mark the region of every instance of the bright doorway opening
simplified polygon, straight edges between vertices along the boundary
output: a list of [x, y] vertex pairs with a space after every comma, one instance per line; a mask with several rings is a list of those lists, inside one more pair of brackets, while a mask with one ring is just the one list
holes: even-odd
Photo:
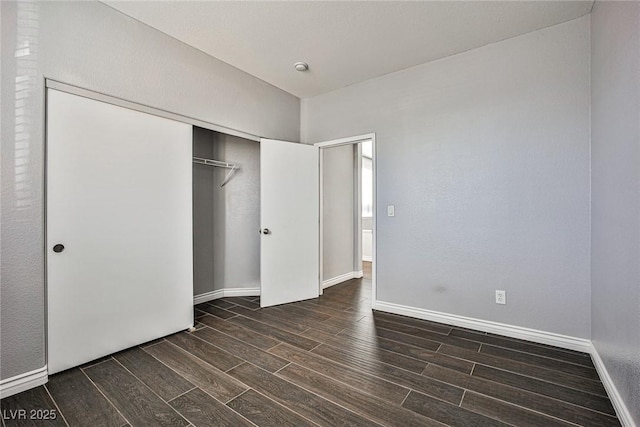
[[315, 144], [320, 148], [320, 282], [320, 294], [327, 288], [353, 280], [364, 280], [363, 284], [371, 289], [371, 304], [375, 299], [375, 156], [375, 135], [369, 134]]

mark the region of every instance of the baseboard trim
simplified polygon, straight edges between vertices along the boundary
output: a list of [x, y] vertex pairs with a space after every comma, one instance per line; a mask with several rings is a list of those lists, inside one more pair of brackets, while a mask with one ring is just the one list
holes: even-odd
[[346, 281], [354, 278], [358, 278], [363, 277], [363, 271], [353, 271], [335, 277], [322, 282], [322, 288], [323, 290], [327, 288]]
[[48, 370], [46, 364], [44, 367], [28, 372], [0, 381], [0, 400], [10, 396], [44, 384], [48, 381]]
[[261, 292], [260, 287], [255, 287], [253, 288], [228, 288], [223, 290], [224, 296], [227, 297], [254, 296], [260, 296]]
[[636, 426], [630, 412], [618, 391], [605, 365], [596, 348], [591, 344], [591, 356], [597, 372], [613, 405], [619, 420], [623, 427], [636, 427]]
[[223, 290], [218, 290], [210, 292], [194, 296], [194, 305], [200, 304], [206, 302], [224, 297], [224, 295]]
[[260, 296], [260, 291], [261, 291], [259, 287], [255, 287], [251, 288], [230, 288], [217, 290], [210, 292], [194, 296], [194, 305], [225, 297], [253, 296]]
[[501, 335], [554, 346], [567, 349], [590, 353], [592, 348], [590, 340], [506, 324], [467, 317], [440, 312], [380, 301], [374, 301], [372, 309], [377, 310], [452, 325]]

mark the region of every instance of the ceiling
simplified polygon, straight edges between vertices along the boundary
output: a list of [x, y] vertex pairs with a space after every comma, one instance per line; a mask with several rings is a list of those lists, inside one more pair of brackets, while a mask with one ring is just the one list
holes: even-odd
[[[594, 1], [582, 1], [310, 1], [103, 1], [108, 5], [177, 39], [301, 98], [307, 98], [379, 76], [574, 19], [589, 13]], [[305, 72], [296, 72], [292, 64], [298, 61], [308, 62], [310, 69]]]

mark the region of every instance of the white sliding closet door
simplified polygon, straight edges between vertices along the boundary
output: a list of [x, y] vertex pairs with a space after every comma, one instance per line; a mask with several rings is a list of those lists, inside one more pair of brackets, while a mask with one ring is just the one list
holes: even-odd
[[189, 125], [55, 90], [47, 90], [47, 240], [48, 367], [51, 374], [146, 341], [188, 328], [193, 324], [192, 245], [192, 129]]
[[319, 297], [319, 152], [316, 146], [272, 140], [262, 139], [260, 148], [261, 166], [261, 262], [261, 306], [264, 307], [312, 298]]

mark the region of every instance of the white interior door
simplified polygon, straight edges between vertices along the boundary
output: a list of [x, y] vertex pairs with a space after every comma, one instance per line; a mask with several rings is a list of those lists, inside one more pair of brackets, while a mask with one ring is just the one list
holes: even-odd
[[48, 367], [51, 374], [146, 341], [188, 328], [193, 324], [192, 243], [192, 131], [189, 125], [55, 90], [47, 91], [47, 248]]
[[261, 306], [264, 307], [312, 298], [319, 297], [319, 156], [317, 147], [302, 144], [262, 139], [260, 148], [261, 170]]

